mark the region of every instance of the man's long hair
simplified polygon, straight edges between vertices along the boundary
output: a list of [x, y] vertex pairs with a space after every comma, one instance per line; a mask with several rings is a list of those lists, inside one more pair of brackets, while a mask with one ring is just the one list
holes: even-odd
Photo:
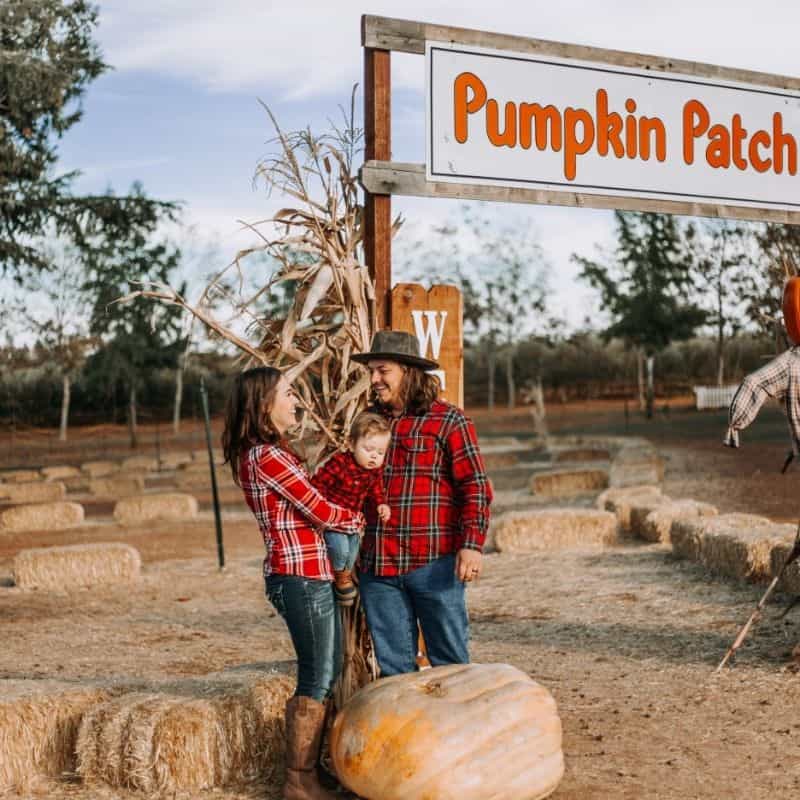
[[237, 376], [227, 401], [224, 430], [222, 436], [222, 443], [225, 462], [229, 463], [235, 483], [240, 486], [239, 469], [243, 453], [252, 447], [262, 444], [276, 444], [281, 442], [281, 436], [273, 424], [269, 415], [275, 396], [277, 385], [282, 373], [276, 368], [266, 366], [246, 370]]
[[[437, 376], [427, 373], [421, 368], [401, 363], [404, 371], [400, 392], [405, 413], [413, 415], [423, 415], [429, 412], [433, 403], [438, 399], [440, 391], [440, 382]], [[383, 406], [376, 398], [376, 405]]]

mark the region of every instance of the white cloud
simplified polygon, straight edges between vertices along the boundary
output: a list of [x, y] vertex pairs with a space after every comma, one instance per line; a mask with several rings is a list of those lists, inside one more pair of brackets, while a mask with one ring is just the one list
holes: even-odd
[[[191, 80], [214, 90], [274, 91], [295, 99], [328, 92], [340, 94], [361, 77], [360, 17], [365, 5], [349, 0], [338, 2], [264, 2], [260, 0], [227, 0], [226, 4], [207, 0], [140, 0], [136, 4], [114, 0], [102, 6], [100, 33], [108, 61], [120, 70], [141, 70]], [[495, 4], [489, 12], [484, 2], [420, 2], [413, 0], [376, 0], [368, 9], [370, 13], [638, 52], [645, 52], [792, 75], [796, 70], [796, 32], [800, 23], [800, 6], [785, 0], [763, 0], [756, 6], [742, 0], [719, 2], [618, 0], [612, 5], [581, 0], [563, 0], [557, 4], [543, 0]], [[393, 85], [422, 88], [422, 58], [394, 57]]]

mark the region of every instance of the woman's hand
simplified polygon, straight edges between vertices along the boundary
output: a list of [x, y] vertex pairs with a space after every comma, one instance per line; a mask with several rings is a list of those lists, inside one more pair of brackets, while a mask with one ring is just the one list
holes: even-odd
[[391, 516], [391, 512], [390, 507], [386, 504], [381, 504], [377, 506], [377, 511], [379, 519], [383, 522], [388, 522]]
[[463, 582], [471, 582], [479, 577], [482, 567], [482, 554], [477, 550], [466, 548], [462, 548], [457, 553], [455, 565], [455, 573], [459, 580]]

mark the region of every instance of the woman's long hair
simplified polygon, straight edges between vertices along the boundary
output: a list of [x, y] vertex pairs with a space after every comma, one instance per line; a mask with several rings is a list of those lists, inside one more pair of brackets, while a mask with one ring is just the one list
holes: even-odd
[[[413, 415], [423, 415], [428, 413], [434, 401], [438, 399], [440, 391], [440, 382], [438, 377], [429, 373], [418, 367], [402, 364], [404, 373], [400, 388], [401, 397], [405, 413]], [[375, 405], [382, 407], [384, 406], [375, 397]]]
[[222, 444], [225, 462], [230, 464], [234, 482], [240, 486], [239, 470], [242, 454], [250, 448], [262, 444], [281, 442], [281, 436], [270, 420], [269, 411], [272, 406], [276, 389], [281, 373], [278, 369], [264, 366], [246, 370], [237, 376], [227, 401], [224, 430], [222, 436]]

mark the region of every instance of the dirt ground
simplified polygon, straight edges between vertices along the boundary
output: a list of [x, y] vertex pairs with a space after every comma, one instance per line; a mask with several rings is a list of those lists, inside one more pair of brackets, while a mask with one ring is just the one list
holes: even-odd
[[[764, 619], [745, 643], [733, 668], [716, 677], [714, 668], [765, 588], [710, 578], [700, 567], [675, 560], [667, 548], [633, 542], [602, 550], [579, 550], [521, 556], [487, 554], [484, 578], [469, 590], [473, 660], [512, 663], [545, 685], [556, 698], [564, 728], [565, 776], [554, 797], [560, 800], [735, 798], [790, 798], [800, 790], [800, 679], [791, 652], [800, 639], [799, 610], [784, 620]], [[7, 681], [56, 679], [142, 686], [255, 669], [292, 671], [292, 646], [284, 626], [265, 601], [260, 574], [262, 547], [256, 525], [234, 495], [226, 495], [225, 540], [228, 565], [222, 573], [217, 569], [213, 519], [209, 511], [184, 524], [128, 529], [107, 524], [108, 507], [95, 506], [85, 527], [67, 532], [0, 536], [0, 679]], [[595, 404], [555, 409], [550, 415], [551, 431], [560, 436], [633, 435], [650, 437], [668, 461], [663, 489], [669, 495], [709, 501], [724, 511], [746, 511], [795, 522], [798, 504], [797, 473], [778, 474], [788, 443], [784, 418], [769, 408], [736, 452], [721, 448], [725, 413], [693, 413], [684, 401], [646, 421], [630, 410], [627, 423], [621, 403]], [[10, 585], [10, 562], [19, 548], [98, 540], [129, 542], [141, 551], [144, 567], [142, 580], [131, 588], [53, 593], [23, 592]], [[474, 414], [481, 434], [530, 434], [529, 418], [523, 413]], [[114, 790], [91, 790], [72, 782], [42, 787], [42, 796], [84, 798], [137, 797]], [[225, 800], [268, 796], [264, 789], [251, 787], [245, 791], [206, 793]]]

